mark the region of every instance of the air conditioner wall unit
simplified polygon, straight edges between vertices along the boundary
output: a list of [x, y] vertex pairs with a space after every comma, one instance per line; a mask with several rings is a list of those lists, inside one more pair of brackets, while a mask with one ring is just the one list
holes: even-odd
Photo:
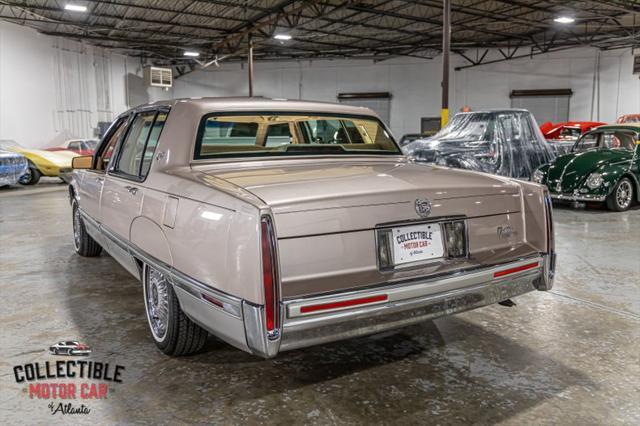
[[156, 87], [163, 87], [167, 88], [172, 87], [172, 68], [149, 67], [145, 67], [144, 70], [144, 76], [145, 84], [149, 86]]

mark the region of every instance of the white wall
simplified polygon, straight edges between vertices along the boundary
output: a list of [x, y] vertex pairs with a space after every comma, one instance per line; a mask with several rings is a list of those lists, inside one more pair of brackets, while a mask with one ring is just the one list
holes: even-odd
[[[591, 113], [597, 50], [585, 48], [568, 50], [551, 54], [486, 65], [455, 72], [455, 103], [458, 107], [466, 104], [476, 108], [498, 108], [510, 105], [509, 94], [512, 89], [537, 89], [570, 88], [574, 93], [570, 102], [570, 120], [587, 120], [591, 119], [609, 122], [614, 121], [619, 115], [640, 112], [640, 77], [632, 74], [633, 56], [630, 49], [600, 52], [600, 88], [599, 107], [596, 99], [592, 118]], [[457, 63], [463, 63], [460, 57]]]
[[[255, 93], [262, 96], [296, 98], [336, 102], [336, 95], [341, 92], [384, 91], [392, 93], [391, 118], [390, 126], [396, 135], [419, 131], [420, 117], [440, 115], [441, 58], [428, 61], [399, 58], [378, 63], [368, 60], [305, 61], [299, 62], [257, 62], [255, 68]], [[520, 59], [451, 72], [450, 110], [452, 114], [466, 104], [474, 109], [510, 107], [510, 90], [523, 89], [571, 88], [574, 92], [571, 102], [570, 119], [588, 121], [591, 117], [591, 106], [596, 49], [584, 48]], [[623, 114], [640, 112], [640, 78], [631, 74], [633, 57], [630, 49], [600, 53], [600, 107], [595, 109], [593, 119], [610, 122]], [[223, 63], [220, 68], [212, 67], [192, 73], [177, 80], [171, 94], [176, 97], [247, 95], [246, 69], [235, 63]], [[465, 65], [465, 61], [456, 55], [452, 61], [454, 66]], [[496, 57], [495, 51], [488, 58]]]
[[114, 115], [127, 109], [126, 72], [140, 73], [141, 68], [138, 61], [97, 48], [68, 40], [41, 35], [34, 30], [0, 21], [0, 139], [13, 139], [26, 147], [46, 147], [70, 137], [93, 137], [93, 130], [98, 121], [111, 121]]
[[[142, 66], [140, 61], [72, 41], [44, 36], [33, 30], [0, 21], [0, 139], [14, 139], [26, 146], [41, 147], [68, 136], [90, 137], [98, 121], [107, 121], [132, 106], [154, 100], [178, 97], [207, 96], [246, 96], [248, 91], [246, 68], [237, 63], [224, 63], [194, 72], [176, 80], [172, 90], [147, 89], [142, 82]], [[375, 63], [370, 60], [350, 60], [283, 62], [257, 62], [255, 68], [255, 91], [257, 95], [335, 102], [339, 92], [383, 91], [392, 93], [391, 128], [397, 136], [419, 131], [420, 117], [440, 115], [441, 58], [423, 61], [407, 58], [396, 59]], [[593, 80], [597, 50], [584, 48], [520, 59], [451, 72], [451, 113], [468, 104], [473, 109], [510, 107], [509, 92], [514, 89], [571, 88], [574, 92], [571, 102], [570, 119], [587, 120], [591, 118]], [[633, 57], [630, 49], [600, 53], [600, 87], [599, 108], [595, 108], [593, 119], [611, 122], [619, 115], [640, 112], [640, 78], [631, 74]], [[452, 66], [465, 65], [465, 60], [455, 55]], [[498, 58], [498, 52], [492, 52], [488, 58]]]

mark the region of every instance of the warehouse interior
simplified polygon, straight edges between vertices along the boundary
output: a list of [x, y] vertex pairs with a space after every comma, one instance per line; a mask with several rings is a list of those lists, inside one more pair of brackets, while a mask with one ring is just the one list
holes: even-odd
[[[27, 415], [36, 422], [53, 420], [108, 424], [284, 423], [299, 424], [469, 424], [638, 424], [640, 420], [640, 202], [640, 136], [636, 136], [629, 159], [630, 204], [617, 211], [584, 199], [553, 204], [557, 268], [553, 290], [520, 295], [513, 306], [493, 305], [392, 331], [282, 353], [268, 361], [240, 351], [211, 335], [198, 354], [175, 359], [156, 351], [147, 329], [141, 284], [106, 253], [86, 260], [75, 254], [68, 182], [40, 171], [35, 182], [0, 185], [0, 317], [4, 323], [0, 353], [0, 407], [5, 424], [16, 424]], [[411, 134], [416, 139], [432, 137], [459, 112], [523, 109], [529, 111], [537, 128], [546, 123], [618, 125], [633, 129], [640, 117], [640, 3], [628, 0], [362, 0], [67, 0], [0, 0], [0, 141], [14, 141], [26, 150], [70, 149], [69, 141], [100, 140], [111, 122], [124, 112], [140, 105], [183, 98], [252, 97], [329, 102], [368, 107], [378, 114], [397, 142]], [[71, 339], [86, 341], [94, 350], [89, 359], [125, 365], [123, 381], [103, 399], [73, 402], [91, 408], [86, 415], [51, 417], [50, 400], [29, 398], [27, 384], [14, 381], [13, 367], [56, 359], [46, 351], [52, 343]], [[152, 68], [169, 76], [154, 82]]]

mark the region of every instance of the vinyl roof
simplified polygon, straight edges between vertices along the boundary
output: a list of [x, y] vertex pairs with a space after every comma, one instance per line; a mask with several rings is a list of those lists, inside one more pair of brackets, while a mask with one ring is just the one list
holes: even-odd
[[[242, 60], [246, 56], [249, 36], [253, 40], [255, 60], [276, 60], [334, 58], [368, 58], [383, 60], [399, 56], [423, 58], [432, 58], [440, 53], [442, 41], [442, 0], [369, 0], [365, 1], [317, 0], [81, 0], [68, 2], [86, 5], [87, 12], [64, 11], [64, 0], [2, 0], [0, 4], [0, 19], [34, 28], [45, 34], [82, 40], [95, 45], [117, 50], [128, 55], [148, 58], [151, 64], [176, 66], [187, 72], [197, 65], [196, 59], [183, 56], [185, 49], [200, 52], [199, 61], [204, 64], [214, 60]], [[593, 46], [604, 49], [613, 49], [640, 45], [636, 26], [640, 21], [640, 2], [627, 0], [564, 1], [560, 0], [452, 0], [452, 50], [464, 56], [470, 67], [482, 64], [488, 48], [500, 48], [504, 60], [581, 46]], [[558, 16], [575, 17], [575, 23], [562, 25], [553, 21]], [[276, 33], [292, 36], [287, 42], [274, 39]]]

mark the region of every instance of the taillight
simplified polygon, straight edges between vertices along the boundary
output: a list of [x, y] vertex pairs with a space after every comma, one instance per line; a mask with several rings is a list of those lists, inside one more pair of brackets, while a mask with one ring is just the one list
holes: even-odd
[[265, 321], [267, 332], [270, 337], [276, 337], [279, 326], [279, 315], [278, 302], [279, 298], [278, 289], [277, 264], [275, 238], [273, 227], [270, 216], [263, 216], [261, 219], [261, 241], [262, 263], [263, 281], [265, 304]]

